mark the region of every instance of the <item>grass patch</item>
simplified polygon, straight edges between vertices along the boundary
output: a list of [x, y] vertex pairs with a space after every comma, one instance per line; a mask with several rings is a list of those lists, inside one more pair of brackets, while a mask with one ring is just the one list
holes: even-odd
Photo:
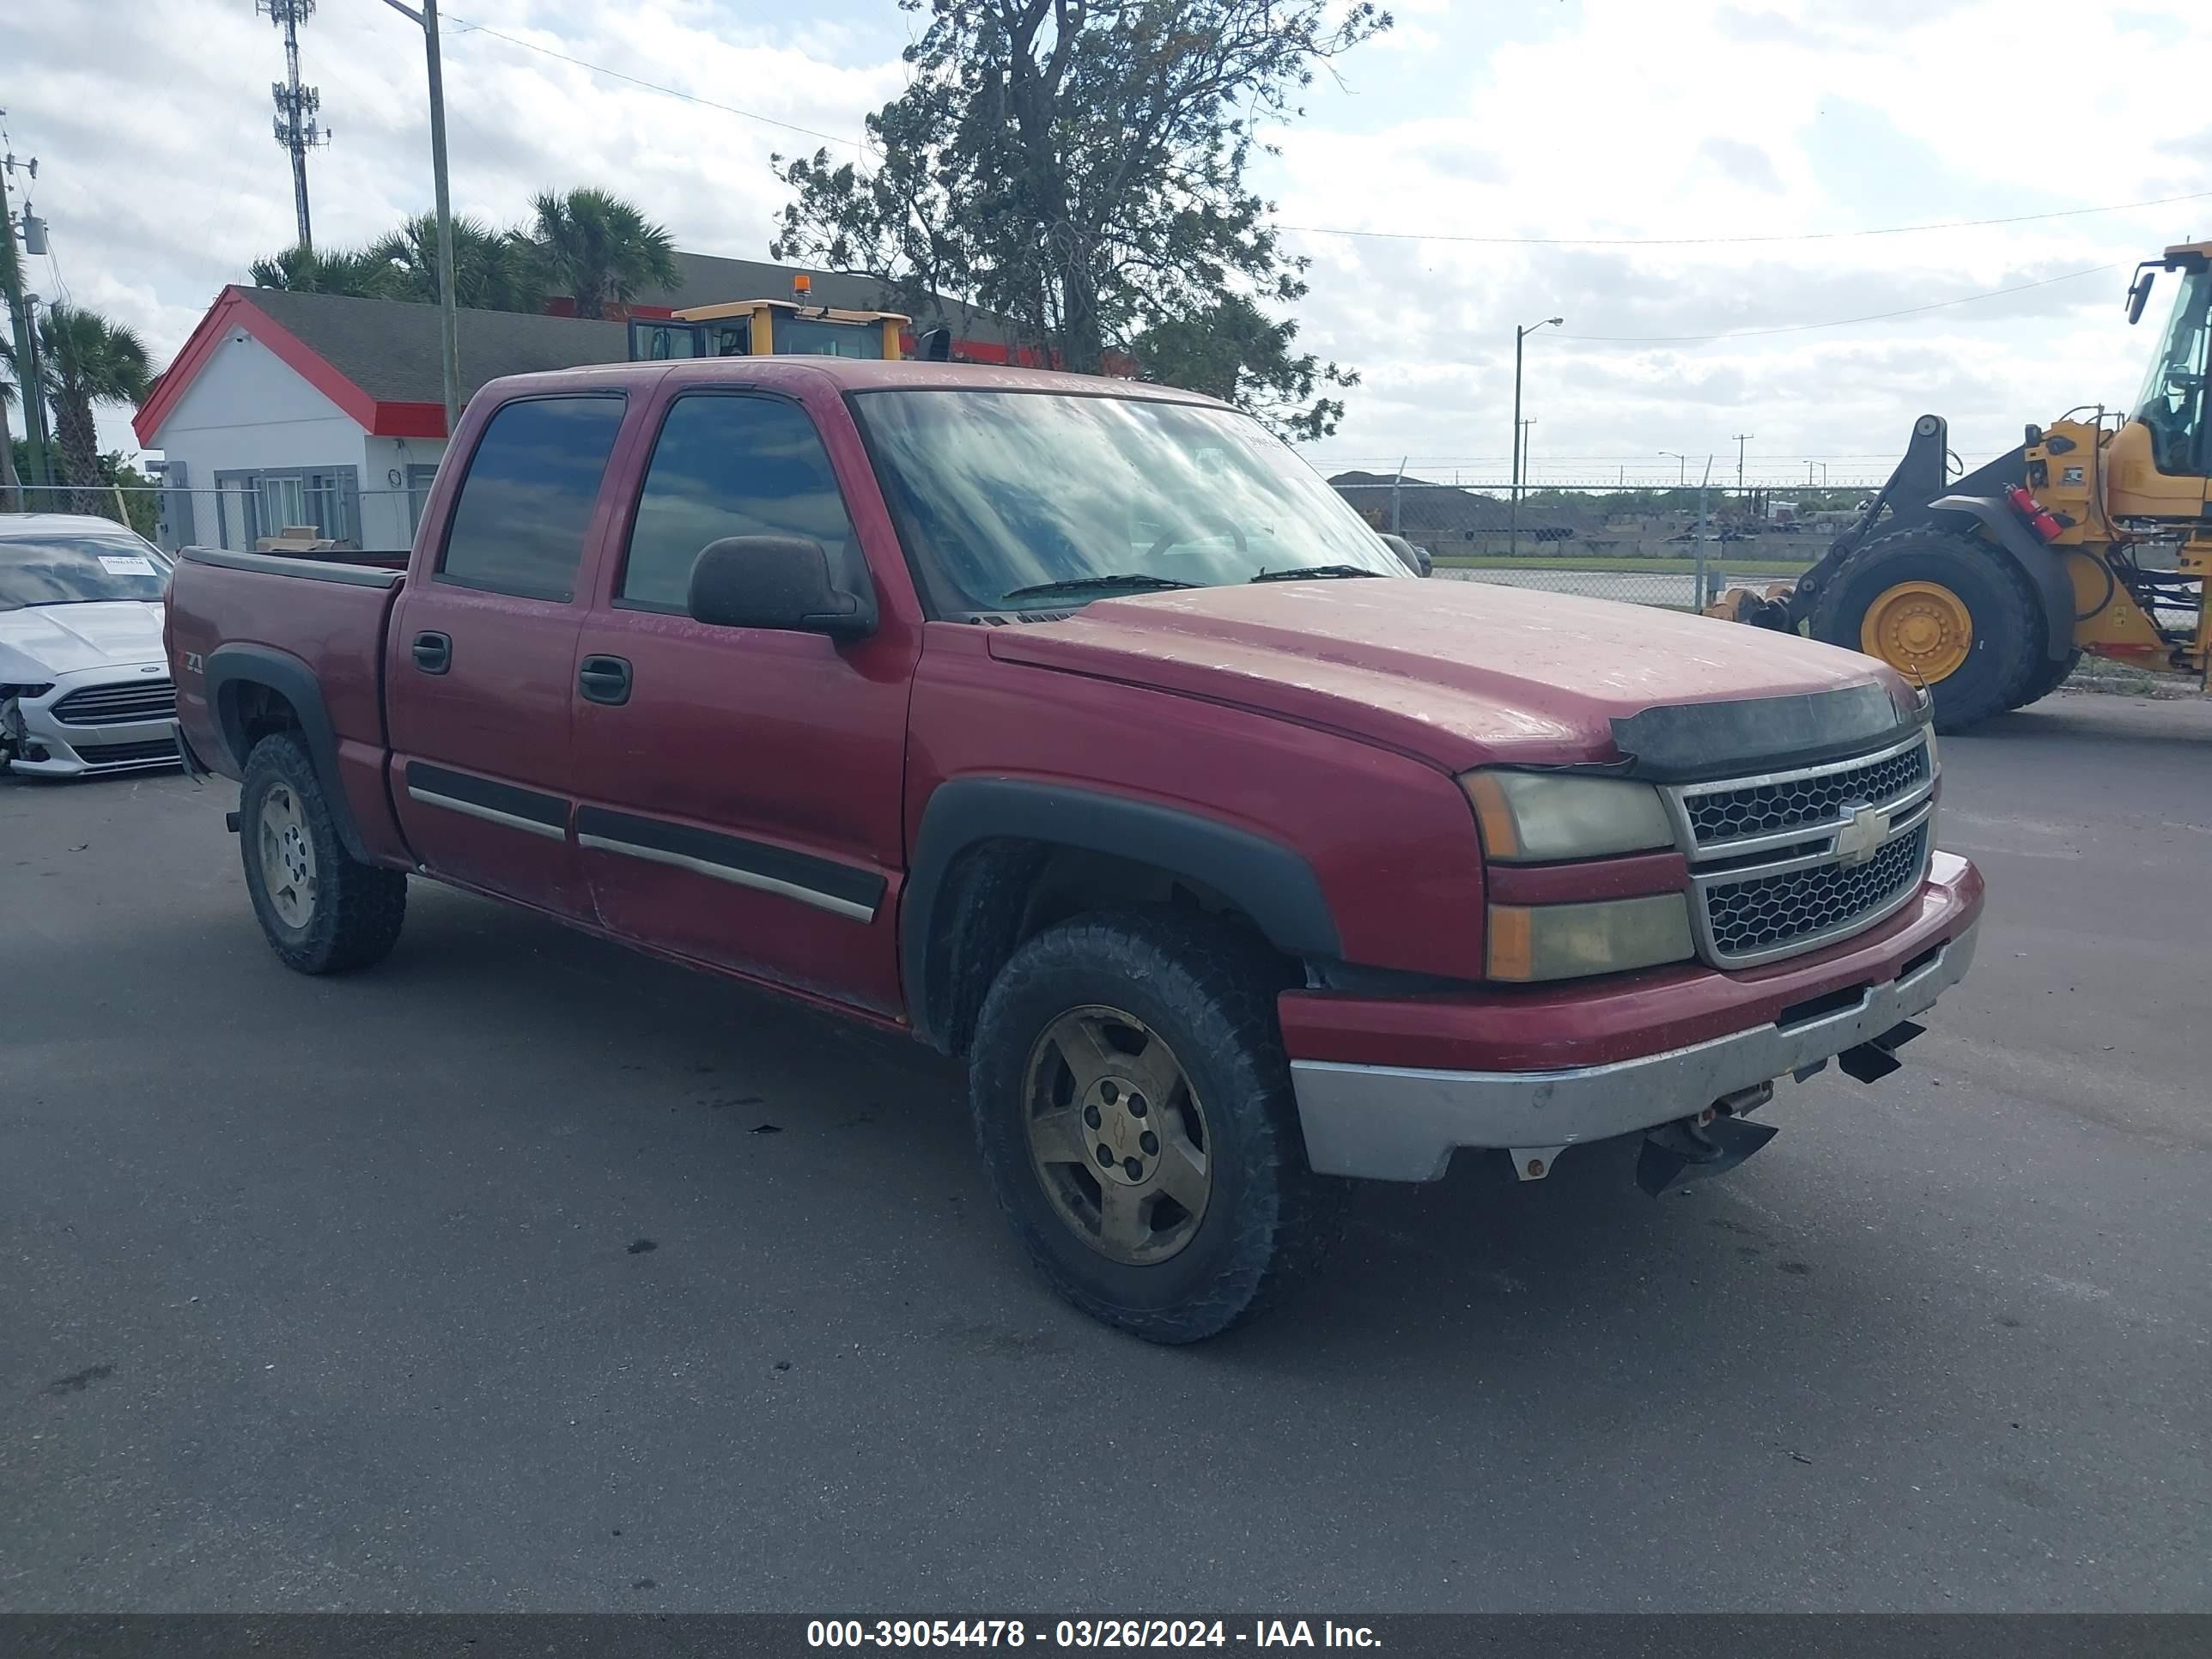
[[[1441, 555], [1433, 559], [1437, 568], [1517, 569], [1637, 573], [1654, 574], [1693, 574], [1697, 566], [1693, 557], [1642, 557], [1629, 556], [1580, 556], [1566, 554], [1549, 556], [1494, 556]], [[1813, 560], [1795, 561], [1739, 557], [1717, 553], [1708, 556], [1708, 567], [1732, 574], [1797, 575], [1810, 568]]]

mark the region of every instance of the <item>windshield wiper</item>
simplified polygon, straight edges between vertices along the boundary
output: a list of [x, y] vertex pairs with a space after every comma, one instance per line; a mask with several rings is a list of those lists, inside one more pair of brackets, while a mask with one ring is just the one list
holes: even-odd
[[1024, 598], [1067, 595], [1118, 588], [1142, 591], [1155, 591], [1193, 588], [1200, 584], [1139, 572], [1081, 576], [1019, 587], [1000, 595], [1000, 603]]
[[1253, 583], [1257, 583], [1309, 579], [1343, 579], [1386, 576], [1387, 573], [1358, 566], [1339, 563], [1261, 571], [1249, 580]]

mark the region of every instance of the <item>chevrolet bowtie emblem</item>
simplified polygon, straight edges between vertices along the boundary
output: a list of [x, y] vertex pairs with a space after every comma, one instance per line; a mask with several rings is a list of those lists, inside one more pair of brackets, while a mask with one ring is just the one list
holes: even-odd
[[1872, 858], [1887, 836], [1890, 823], [1887, 809], [1863, 804], [1853, 808], [1846, 823], [1837, 831], [1834, 848], [1838, 862], [1846, 867], [1863, 864]]

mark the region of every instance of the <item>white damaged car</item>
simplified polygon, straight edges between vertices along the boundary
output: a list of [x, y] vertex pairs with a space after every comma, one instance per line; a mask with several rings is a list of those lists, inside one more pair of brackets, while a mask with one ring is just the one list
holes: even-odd
[[162, 645], [162, 600], [172, 567], [167, 556], [125, 527], [103, 518], [50, 514], [0, 514], [0, 770], [33, 775], [71, 776], [176, 765], [174, 693]]

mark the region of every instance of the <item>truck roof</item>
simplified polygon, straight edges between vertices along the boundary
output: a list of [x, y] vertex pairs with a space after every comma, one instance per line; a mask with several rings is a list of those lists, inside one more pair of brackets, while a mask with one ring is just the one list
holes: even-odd
[[1159, 384], [1040, 369], [909, 360], [893, 362], [796, 355], [739, 356], [602, 364], [507, 377], [488, 383], [484, 390], [501, 393], [630, 383], [648, 384], [672, 372], [681, 372], [689, 382], [738, 384], [789, 390], [827, 381], [842, 392], [892, 388], [979, 390], [1121, 397], [1224, 407], [1218, 399]]

